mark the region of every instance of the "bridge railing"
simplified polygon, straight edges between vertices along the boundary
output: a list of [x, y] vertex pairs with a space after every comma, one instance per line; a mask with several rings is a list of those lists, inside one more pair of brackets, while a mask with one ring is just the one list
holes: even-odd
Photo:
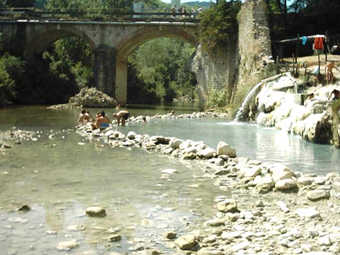
[[198, 23], [199, 21], [198, 13], [189, 13], [167, 12], [154, 11], [142, 12], [127, 11], [123, 9], [119, 9], [110, 11], [98, 10], [86, 10], [86, 11], [77, 9], [65, 11], [56, 10], [50, 11], [31, 8], [23, 8], [1, 9], [0, 7], [0, 20], [14, 20], [23, 19], [44, 21], [49, 20], [59, 20], [82, 21], [131, 21], [135, 22], [139, 21], [148, 22], [158, 21], [175, 22], [189, 22]]

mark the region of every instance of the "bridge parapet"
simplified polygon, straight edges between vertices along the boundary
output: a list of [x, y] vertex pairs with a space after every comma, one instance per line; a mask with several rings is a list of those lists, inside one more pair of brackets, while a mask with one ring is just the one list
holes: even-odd
[[191, 13], [167, 12], [154, 11], [142, 12], [127, 11], [123, 9], [114, 9], [110, 11], [96, 10], [95, 9], [85, 11], [78, 9], [72, 9], [67, 11], [53, 10], [43, 10], [31, 8], [21, 8], [1, 9], [0, 7], [0, 20], [16, 20], [21, 19], [45, 21], [46, 20], [58, 20], [81, 21], [126, 21], [135, 22], [139, 21], [150, 22], [154, 21], [173, 22], [181, 21], [184, 22], [199, 23], [199, 16], [197, 12]]

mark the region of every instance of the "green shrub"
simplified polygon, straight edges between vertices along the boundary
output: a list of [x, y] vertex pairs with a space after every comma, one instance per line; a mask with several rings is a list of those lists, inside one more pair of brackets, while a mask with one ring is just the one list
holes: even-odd
[[221, 47], [225, 46], [228, 42], [228, 37], [237, 31], [237, 21], [236, 17], [240, 9], [241, 3], [240, 1], [225, 2], [221, 1], [220, 3], [202, 12], [199, 17], [200, 19], [200, 39], [202, 46], [205, 50], [211, 51], [217, 47]]
[[18, 82], [23, 79], [24, 65], [26, 64], [22, 60], [16, 57], [10, 55], [6, 53], [0, 59], [0, 105], [5, 105], [10, 103], [15, 100], [16, 96], [16, 86]]
[[229, 94], [227, 90], [226, 89], [222, 89], [210, 88], [208, 92], [207, 106], [208, 108], [225, 107], [227, 104], [227, 99]]

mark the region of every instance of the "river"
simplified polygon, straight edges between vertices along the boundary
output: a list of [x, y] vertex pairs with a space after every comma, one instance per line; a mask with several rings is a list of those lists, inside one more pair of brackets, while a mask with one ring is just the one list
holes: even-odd
[[[78, 115], [78, 111], [52, 111], [43, 106], [15, 107], [0, 110], [0, 131], [14, 128], [35, 131], [40, 139], [15, 146], [0, 158], [0, 244], [1, 254], [60, 254], [56, 247], [63, 241], [76, 240], [79, 246], [66, 254], [106, 254], [110, 252], [132, 252], [146, 247], [155, 248], [167, 254], [174, 251], [170, 243], [164, 240], [165, 233], [173, 231], [179, 234], [195, 229], [213, 214], [214, 197], [226, 194], [215, 187], [212, 180], [205, 178], [198, 163], [189, 161], [185, 162], [156, 154], [148, 153], [139, 149], [111, 148], [99, 142], [88, 143], [74, 132], [75, 121]], [[172, 136], [204, 142], [214, 148], [219, 141], [224, 141], [236, 148], [238, 156], [266, 161], [283, 163], [295, 170], [323, 174], [334, 171], [340, 172], [340, 151], [329, 145], [318, 145], [307, 142], [296, 136], [272, 129], [260, 127], [252, 124], [241, 123], [218, 119], [198, 120], [194, 119], [162, 120], [158, 119], [142, 124], [118, 128], [125, 133], [131, 130], [141, 134]], [[169, 108], [134, 107], [128, 110], [133, 114], [151, 114], [169, 112]], [[106, 208], [107, 216], [103, 218], [91, 218], [85, 215], [86, 207], [99, 206]], [[106, 239], [114, 233], [118, 233], [122, 239], [117, 242], [110, 242]], [[192, 112], [195, 108], [175, 108], [176, 113]], [[23, 205], [29, 205], [31, 210], [25, 213], [16, 210]], [[161, 172], [167, 169], [176, 169], [176, 173], [169, 176]], [[113, 109], [106, 109], [108, 116], [112, 115]], [[93, 116], [97, 109], [90, 110]]]

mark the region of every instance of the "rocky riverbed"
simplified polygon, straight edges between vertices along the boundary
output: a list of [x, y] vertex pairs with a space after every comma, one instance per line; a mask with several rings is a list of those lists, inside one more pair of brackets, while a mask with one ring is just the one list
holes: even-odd
[[[125, 133], [117, 131], [113, 125], [104, 131], [93, 130], [88, 126], [81, 126], [76, 130], [79, 134], [90, 141], [101, 141], [112, 148], [119, 147], [131, 148], [136, 147], [154, 153], [160, 153], [180, 161], [195, 160], [200, 164], [204, 177], [214, 180], [215, 185], [220, 188], [221, 194], [215, 198], [216, 214], [202, 226], [198, 226], [197, 230], [183, 235], [173, 232], [165, 232], [163, 240], [166, 246], [176, 250], [175, 254], [196, 254], [201, 255], [234, 254], [288, 254], [323, 255], [340, 254], [340, 179], [339, 172], [320, 176], [299, 172], [280, 164], [271, 164], [251, 159], [238, 157], [235, 149], [222, 141], [218, 144], [217, 148], [212, 148], [201, 142], [180, 139], [175, 137], [153, 136], [131, 132]], [[140, 249], [132, 251], [128, 254], [161, 254], [159, 250], [146, 244], [151, 240], [142, 240], [139, 244]], [[200, 118], [207, 117], [207, 113], [195, 113], [186, 115], [175, 115], [171, 114], [148, 117], [147, 121], [153, 121], [153, 118]], [[142, 123], [143, 116], [138, 116], [129, 120], [131, 124]], [[105, 208], [95, 208], [104, 217]], [[121, 238], [116, 236], [112, 239], [118, 240]]]
[[[124, 129], [116, 130], [116, 122], [112, 126], [103, 131], [93, 130], [88, 126], [81, 126], [75, 131], [90, 142], [98, 142], [104, 146], [115, 148], [120, 147], [128, 149], [137, 148], [152, 153], [158, 153], [183, 163], [195, 161], [200, 167], [202, 172], [202, 177], [213, 181], [215, 185], [219, 187], [220, 193], [215, 199], [215, 213], [204, 224], [185, 234], [174, 231], [164, 230], [163, 236], [159, 237], [155, 240], [144, 239], [132, 240], [128, 254], [165, 254], [156, 244], [161, 243], [175, 254], [196, 254], [200, 255], [233, 254], [296, 254], [321, 255], [340, 254], [340, 179], [339, 172], [320, 176], [299, 172], [280, 164], [271, 164], [252, 159], [237, 156], [237, 151], [222, 140], [216, 148], [212, 148], [200, 141], [184, 140], [176, 137], [152, 136], [131, 132], [123, 133]], [[51, 140], [58, 136], [63, 137], [73, 130], [65, 130], [60, 134], [52, 130], [46, 133], [26, 131], [14, 129], [1, 133], [1, 143], [3, 151], [7, 151], [19, 144], [27, 142], [35, 142], [45, 135]], [[151, 122], [158, 119], [195, 118], [225, 118], [225, 114], [209, 113], [198, 113], [177, 115], [169, 113], [164, 115], [146, 116], [147, 121]], [[98, 221], [104, 220], [110, 213], [107, 208], [93, 206], [87, 208], [83, 213], [88, 217], [98, 217]], [[76, 251], [79, 244], [76, 239], [66, 237], [64, 241], [56, 243], [56, 249], [62, 251]], [[121, 230], [107, 228], [105, 232], [108, 243], [120, 243], [125, 237]], [[129, 118], [128, 125], [143, 125], [143, 116]], [[162, 178], [168, 178], [175, 173], [176, 169], [167, 169], [162, 172]], [[69, 226], [70, 231], [85, 231], [86, 226], [80, 225]], [[26, 219], [20, 217], [12, 217], [8, 221], [20, 223]], [[16, 209], [21, 212], [30, 210], [30, 205], [22, 205]], [[79, 254], [98, 254], [94, 251], [90, 250]], [[109, 255], [120, 255], [116, 251]], [[51, 232], [47, 235], [56, 234]]]
[[35, 132], [17, 129], [13, 127], [13, 129], [1, 132], [0, 133], [0, 153], [5, 154], [7, 150], [18, 144], [20, 144], [26, 141], [36, 141], [39, 139], [35, 136], [37, 135]]

